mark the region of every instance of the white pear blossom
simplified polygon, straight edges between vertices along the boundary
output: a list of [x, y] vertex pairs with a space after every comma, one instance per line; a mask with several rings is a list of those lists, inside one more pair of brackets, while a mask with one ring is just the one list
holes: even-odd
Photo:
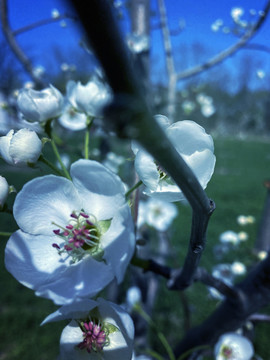
[[127, 38], [127, 44], [130, 50], [135, 53], [140, 53], [144, 51], [148, 51], [149, 49], [150, 41], [149, 36], [144, 35], [140, 35], [133, 33], [134, 34], [129, 34]]
[[69, 104], [65, 106], [62, 114], [58, 119], [59, 122], [63, 127], [72, 131], [80, 131], [86, 129], [87, 125], [87, 115], [83, 113], [77, 111]]
[[171, 225], [178, 213], [178, 210], [175, 204], [166, 201], [160, 200], [154, 198], [150, 198], [146, 201], [140, 201], [139, 206], [139, 218], [138, 229], [139, 225], [143, 225], [145, 223], [159, 231], [166, 231]]
[[238, 234], [236, 232], [229, 230], [220, 234], [219, 241], [224, 244], [238, 245], [240, 241], [239, 238]]
[[64, 329], [61, 335], [60, 342], [60, 360], [131, 360], [133, 350], [134, 326], [131, 317], [120, 306], [100, 298], [95, 301], [89, 300], [77, 301], [70, 305], [65, 305], [50, 315], [43, 321], [42, 325], [51, 322], [63, 320], [72, 320]]
[[247, 271], [246, 266], [242, 263], [238, 261], [236, 261], [232, 263], [231, 266], [232, 273], [235, 275], [244, 275]]
[[231, 15], [232, 19], [236, 22], [238, 22], [240, 18], [244, 13], [244, 9], [239, 7], [235, 7], [231, 9]]
[[132, 310], [136, 304], [139, 304], [142, 300], [142, 296], [140, 288], [136, 286], [132, 286], [127, 290], [126, 297], [126, 304], [127, 311], [132, 311]]
[[36, 295], [51, 299], [57, 304], [65, 304], [70, 303], [76, 299], [94, 296], [108, 285], [115, 278], [119, 284], [123, 279], [125, 271], [133, 254], [135, 245], [134, 227], [129, 206], [125, 199], [125, 188], [119, 177], [97, 162], [88, 160], [79, 160], [71, 165], [70, 172], [72, 181], [65, 178], [51, 175], [36, 178], [25, 184], [16, 197], [13, 209], [15, 219], [20, 229], [11, 236], [7, 244], [5, 252], [5, 262], [7, 270], [21, 283], [35, 291]]
[[[189, 120], [179, 121], [167, 127], [164, 127], [165, 132], [177, 151], [194, 173], [203, 188], [206, 187], [213, 173], [215, 164], [215, 155], [213, 154], [214, 148], [212, 137], [206, 133], [202, 127], [194, 122]], [[155, 161], [152, 156], [142, 149], [137, 149], [135, 160], [135, 167], [139, 177], [146, 187], [145, 194], [158, 199], [171, 202], [185, 199], [184, 195], [177, 185]]]
[[77, 111], [82, 112], [90, 116], [96, 116], [100, 115], [102, 107], [106, 105], [111, 99], [112, 95], [111, 91], [108, 86], [101, 81], [97, 76], [93, 76], [91, 80], [85, 85], [82, 85], [81, 82], [76, 82], [72, 80], [67, 83], [67, 99], [70, 103]]
[[42, 143], [38, 136], [34, 131], [27, 129], [21, 129], [16, 132], [14, 130], [10, 130], [6, 136], [0, 137], [0, 155], [8, 164], [16, 166], [24, 166], [28, 164], [34, 164], [38, 159], [41, 153], [42, 149]]
[[0, 210], [2, 209], [5, 203], [9, 193], [9, 186], [7, 180], [2, 176], [0, 176]]
[[[216, 278], [221, 280], [226, 284], [229, 286], [233, 286], [234, 275], [232, 271], [232, 268], [230, 264], [219, 264], [215, 266], [214, 266], [212, 270], [212, 275]], [[209, 287], [208, 289], [212, 297], [219, 300], [223, 299], [223, 295], [216, 289], [212, 287]]]
[[125, 162], [125, 158], [123, 156], [115, 154], [114, 152], [108, 152], [104, 161], [103, 160], [103, 165], [110, 169], [112, 171], [116, 173], [118, 173], [120, 166]]
[[42, 122], [58, 117], [62, 112], [62, 110], [64, 99], [61, 93], [54, 87], [51, 85], [49, 87], [40, 91], [35, 90], [31, 89], [23, 89], [18, 93], [17, 103], [19, 110], [23, 115], [25, 119], [31, 122]]
[[214, 348], [215, 360], [250, 360], [254, 354], [254, 349], [252, 344], [249, 339], [239, 334], [233, 333], [226, 333], [220, 337]]

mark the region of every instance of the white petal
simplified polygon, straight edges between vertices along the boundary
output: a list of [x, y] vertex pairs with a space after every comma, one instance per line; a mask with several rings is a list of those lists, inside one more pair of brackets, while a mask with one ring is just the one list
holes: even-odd
[[10, 147], [9, 152], [15, 164], [20, 165], [18, 164], [34, 163], [37, 161], [41, 153], [42, 147], [42, 143], [41, 141], [35, 132], [28, 129], [21, 129], [15, 133], [10, 142]]
[[10, 142], [13, 136], [14, 132], [14, 130], [10, 130], [7, 134], [8, 135], [0, 137], [0, 154], [3, 159], [9, 164], [13, 165], [14, 163], [12, 158], [10, 155], [9, 150], [10, 146]]
[[139, 177], [146, 186], [151, 190], [156, 190], [158, 185], [159, 179], [159, 173], [157, 169], [157, 167], [151, 155], [142, 150], [141, 150], [137, 152], [134, 165]]
[[65, 305], [61, 307], [53, 313], [46, 317], [41, 324], [42, 325], [43, 325], [49, 322], [53, 322], [68, 319], [80, 319], [88, 316], [89, 312], [97, 306], [98, 304], [96, 301], [88, 299], [84, 299], [86, 300], [80, 300], [75, 302], [71, 304]]
[[1, 209], [6, 201], [7, 198], [9, 193], [9, 186], [7, 180], [2, 176], [0, 176], [0, 209]]
[[[42, 234], [49, 235], [53, 234], [53, 230], [59, 225], [65, 227], [70, 219], [70, 215], [74, 210], [81, 211], [82, 205], [72, 182], [65, 178], [52, 175], [42, 177], [36, 178], [25, 184], [21, 191], [17, 195], [14, 205], [14, 216], [19, 226], [22, 230], [31, 234]], [[54, 221], [57, 225], [54, 225]]]
[[96, 261], [90, 255], [77, 263], [67, 266], [64, 272], [60, 276], [56, 273], [53, 280], [50, 284], [46, 284], [39, 287], [35, 295], [51, 299], [58, 305], [69, 304], [80, 298], [90, 298], [97, 295], [101, 291], [113, 280], [114, 276], [113, 272], [110, 266], [101, 261]]
[[216, 158], [214, 154], [208, 149], [203, 150], [205, 151], [195, 152], [189, 156], [183, 156], [184, 159], [188, 165], [193, 171], [200, 183], [203, 188], [205, 189], [207, 185], [213, 174], [215, 166]]
[[5, 265], [8, 271], [20, 282], [27, 287], [33, 289], [37, 289], [40, 285], [50, 283], [48, 282], [53, 281], [54, 277], [61, 277], [61, 274], [66, 268], [65, 262], [59, 262], [59, 256], [55, 248], [51, 247], [55, 237], [43, 236], [33, 236], [25, 233], [18, 229], [10, 238], [7, 243], [5, 251]]
[[119, 177], [101, 164], [95, 161], [85, 160], [79, 160], [72, 165], [70, 171], [74, 185], [77, 189], [83, 204], [83, 209], [89, 214], [94, 214], [98, 220], [103, 220], [112, 218], [114, 214], [125, 202], [125, 189], [123, 184]]
[[182, 154], [190, 155], [196, 151], [202, 151], [209, 148], [213, 153], [214, 147], [212, 137], [206, 133], [203, 127], [192, 121], [188, 120], [183, 120], [185, 121], [180, 121], [173, 124], [166, 129], [166, 132], [169, 138], [173, 143], [177, 151]]
[[[60, 342], [60, 360], [92, 360], [96, 359], [85, 350], [82, 350], [76, 347], [78, 344], [83, 341], [83, 335], [82, 331], [78, 325], [76, 321], [72, 320], [64, 329], [61, 335]], [[97, 357], [96, 360], [100, 360]]]
[[114, 217], [108, 230], [102, 237], [101, 244], [104, 249], [104, 258], [109, 265], [111, 265], [113, 272], [116, 277], [118, 282], [122, 281], [125, 274], [126, 269], [134, 253], [135, 246], [135, 242], [134, 227], [129, 207], [125, 204]]

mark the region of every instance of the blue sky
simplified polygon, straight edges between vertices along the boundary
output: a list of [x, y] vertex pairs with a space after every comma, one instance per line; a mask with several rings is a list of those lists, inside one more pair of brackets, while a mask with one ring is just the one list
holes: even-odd
[[[241, 7], [245, 10], [244, 19], [250, 18], [249, 10], [254, 8], [257, 12], [265, 7], [266, 1], [258, 0], [192, 0], [165, 0], [171, 30], [177, 28], [179, 20], [183, 19], [186, 25], [184, 31], [178, 36], [172, 39], [175, 51], [175, 55], [180, 71], [181, 61], [186, 66], [190, 66], [200, 62], [233, 44], [237, 40], [233, 34], [224, 34], [221, 30], [215, 33], [211, 29], [211, 25], [218, 19], [222, 19], [225, 27], [233, 24], [230, 14], [232, 7]], [[78, 46], [81, 36], [78, 25], [70, 21], [67, 21], [68, 26], [64, 28], [58, 23], [51, 24], [40, 27], [17, 36], [17, 40], [27, 55], [32, 57], [35, 65], [42, 65], [52, 69], [55, 65], [54, 55], [55, 49], [64, 52], [63, 59], [68, 63], [76, 62], [76, 57], [84, 56], [84, 51]], [[41, 0], [37, 1], [29, 0], [8, 0], [9, 8], [9, 16], [11, 25], [14, 30], [39, 20], [50, 18], [52, 9], [56, 8], [61, 12], [70, 12], [67, 1], [61, 0]], [[164, 80], [166, 72], [164, 63], [163, 48], [160, 31], [155, 30], [152, 39], [152, 56], [154, 60], [153, 72], [160, 74], [160, 80]], [[240, 64], [242, 54], [251, 54], [258, 67], [269, 73], [270, 67], [270, 55], [262, 52], [242, 50], [241, 53], [227, 63], [234, 69]], [[270, 38], [270, 17], [252, 42], [267, 45]], [[200, 43], [205, 49], [205, 53], [195, 59], [189, 59], [187, 55], [188, 48], [195, 43]], [[151, 0], [151, 9], [156, 10], [156, 0]], [[158, 22], [154, 18], [153, 23]]]

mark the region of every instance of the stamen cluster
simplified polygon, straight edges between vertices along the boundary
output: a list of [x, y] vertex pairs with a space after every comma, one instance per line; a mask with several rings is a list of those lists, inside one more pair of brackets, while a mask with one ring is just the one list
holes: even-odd
[[81, 324], [81, 328], [83, 332], [83, 334], [84, 340], [76, 346], [81, 350], [86, 349], [88, 353], [94, 352], [98, 352], [102, 351], [105, 345], [107, 345], [109, 340], [107, 334], [106, 336], [106, 331], [104, 331], [102, 326], [98, 321], [98, 324], [94, 323], [96, 322], [91, 320], [89, 322], [85, 322]]
[[84, 256], [86, 252], [93, 253], [98, 249], [99, 245], [99, 240], [100, 236], [97, 224], [96, 218], [92, 215], [90, 216], [83, 211], [78, 213], [74, 212], [70, 215], [71, 219], [66, 227], [62, 227], [56, 224], [59, 228], [52, 231], [64, 241], [64, 243], [61, 247], [55, 243], [51, 245], [59, 250], [59, 254], [64, 252], [68, 252], [72, 257], [74, 262], [80, 260]]

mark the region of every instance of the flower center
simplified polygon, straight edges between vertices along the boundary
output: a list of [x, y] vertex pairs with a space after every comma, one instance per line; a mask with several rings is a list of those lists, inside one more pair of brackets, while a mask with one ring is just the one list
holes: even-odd
[[59, 246], [57, 243], [52, 244], [53, 247], [55, 247], [60, 255], [63, 253], [68, 253], [72, 258], [73, 263], [83, 259], [81, 258], [87, 254], [96, 255], [103, 255], [103, 251], [100, 247], [101, 228], [100, 230], [97, 219], [92, 215], [86, 214], [82, 209], [80, 212], [73, 212], [70, 216], [70, 220], [68, 224], [64, 227], [58, 225], [57, 223], [52, 223], [58, 227], [58, 229], [53, 230], [54, 234], [61, 238], [63, 240]]
[[228, 347], [230, 346], [224, 345], [222, 348], [221, 353], [224, 357], [226, 359], [231, 359], [233, 355], [233, 351], [232, 348]]
[[94, 320], [84, 322], [80, 323], [80, 327], [83, 333], [83, 337], [84, 337], [83, 341], [78, 344], [77, 347], [82, 350], [86, 349], [88, 353], [95, 352], [99, 352], [103, 350], [104, 346], [108, 345], [109, 344], [109, 340], [108, 333], [101, 323]]

